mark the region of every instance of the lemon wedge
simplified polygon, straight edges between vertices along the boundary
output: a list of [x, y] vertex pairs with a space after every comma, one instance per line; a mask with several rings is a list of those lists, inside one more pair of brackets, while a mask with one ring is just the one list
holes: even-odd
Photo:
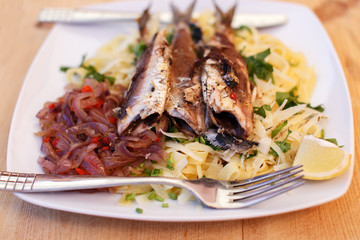
[[320, 180], [329, 179], [337, 176], [343, 173], [350, 165], [351, 161], [350, 154], [332, 143], [322, 139], [320, 139], [310, 135], [306, 135], [308, 136], [304, 136], [297, 153], [294, 161], [292, 166], [299, 165], [303, 165], [303, 172], [304, 178], [314, 180]]

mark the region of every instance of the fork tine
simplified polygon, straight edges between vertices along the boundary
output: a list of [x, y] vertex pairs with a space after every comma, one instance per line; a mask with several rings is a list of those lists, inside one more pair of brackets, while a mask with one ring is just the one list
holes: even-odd
[[228, 187], [232, 186], [233, 187], [238, 186], [242, 186], [257, 182], [270, 178], [289, 172], [302, 167], [302, 165], [297, 165], [299, 166], [295, 166], [284, 169], [270, 173], [258, 176], [248, 179], [240, 181], [231, 181], [229, 185], [227, 185]]
[[305, 182], [304, 180], [300, 180], [300, 181], [291, 182], [294, 183], [289, 186], [283, 188], [277, 189], [279, 190], [269, 192], [261, 195], [257, 195], [256, 197], [250, 198], [243, 200], [235, 201], [232, 203], [230, 203], [229, 208], [242, 208], [250, 206], [261, 202], [274, 197], [281, 194], [296, 188], [304, 184]]
[[267, 185], [278, 182], [281, 180], [291, 177], [303, 171], [301, 168], [300, 170], [299, 170], [282, 175], [279, 175], [268, 180], [264, 181], [254, 184], [252, 184], [248, 186], [238, 186], [231, 188], [229, 188], [229, 193], [238, 194], [236, 193], [241, 193], [253, 190], [264, 186]]
[[280, 181], [276, 183], [263, 188], [258, 189], [253, 191], [245, 192], [247, 193], [236, 194], [228, 196], [229, 199], [233, 201], [242, 200], [242, 199], [251, 198], [261, 194], [280, 187], [287, 184], [295, 181], [302, 178], [304, 176], [302, 175], [294, 177], [293, 177]]

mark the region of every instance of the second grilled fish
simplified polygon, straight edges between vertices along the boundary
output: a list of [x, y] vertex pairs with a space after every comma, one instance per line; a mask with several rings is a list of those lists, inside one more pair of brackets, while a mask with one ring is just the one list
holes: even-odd
[[195, 2], [195, 0], [190, 6], [185, 13], [181, 13], [172, 3], [171, 5], [174, 16], [175, 32], [171, 43], [172, 57], [172, 63], [170, 71], [169, 80], [170, 87], [169, 94], [166, 105], [166, 110], [172, 119], [176, 127], [187, 135], [193, 136], [202, 134], [205, 130], [205, 125], [204, 114], [205, 106], [203, 102], [200, 79], [197, 77], [192, 77], [195, 63], [198, 59], [195, 51], [195, 46], [189, 26], [189, 21]]

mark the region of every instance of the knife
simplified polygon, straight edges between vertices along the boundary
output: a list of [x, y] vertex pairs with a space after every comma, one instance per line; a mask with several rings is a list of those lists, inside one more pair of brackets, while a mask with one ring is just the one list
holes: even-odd
[[[140, 13], [119, 12], [111, 11], [89, 10], [80, 9], [60, 8], [43, 8], [39, 14], [38, 18], [38, 22], [43, 23], [75, 23], [79, 24], [108, 22], [115, 21], [133, 21], [140, 17]], [[234, 29], [242, 25], [246, 25], [261, 28], [276, 26], [281, 25], [287, 22], [287, 17], [283, 15], [277, 14], [236, 14], [233, 19], [232, 26]], [[159, 14], [159, 19], [161, 23], [167, 24], [172, 22], [172, 14], [169, 12], [163, 12]], [[200, 13], [195, 13], [192, 15], [196, 18]]]

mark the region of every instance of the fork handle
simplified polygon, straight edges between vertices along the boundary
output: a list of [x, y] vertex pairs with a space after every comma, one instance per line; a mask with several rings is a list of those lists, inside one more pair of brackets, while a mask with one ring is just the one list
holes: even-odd
[[106, 21], [116, 21], [120, 20], [127, 21], [135, 20], [139, 17], [139, 13], [122, 13], [106, 11], [82, 10], [82, 9], [50, 8], [43, 8], [39, 14], [38, 19], [39, 22], [51, 22], [74, 23], [88, 23]]
[[166, 177], [127, 177], [105, 176], [79, 175], [61, 175], [41, 174], [6, 172], [0, 172], [0, 190], [19, 192], [50, 192], [61, 191], [78, 190], [100, 188], [113, 187], [125, 185], [157, 184], [161, 184], [175, 186], [188, 189], [183, 179], [170, 178]]

